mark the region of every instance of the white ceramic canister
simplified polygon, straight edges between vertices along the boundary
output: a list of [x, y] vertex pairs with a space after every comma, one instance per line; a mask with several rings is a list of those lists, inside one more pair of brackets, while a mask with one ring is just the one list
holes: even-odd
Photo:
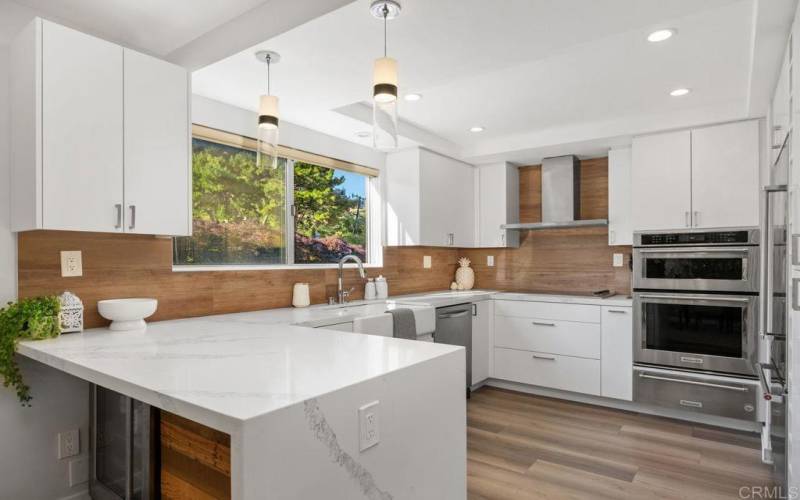
[[378, 299], [384, 299], [388, 298], [388, 283], [385, 277], [381, 275], [375, 279], [375, 283], [377, 296]]
[[294, 283], [292, 305], [299, 308], [302, 307], [306, 307], [310, 305], [310, 298], [309, 283]]
[[369, 278], [365, 285], [365, 289], [364, 296], [365, 300], [372, 300], [376, 299], [377, 295], [377, 291], [375, 281], [373, 278]]

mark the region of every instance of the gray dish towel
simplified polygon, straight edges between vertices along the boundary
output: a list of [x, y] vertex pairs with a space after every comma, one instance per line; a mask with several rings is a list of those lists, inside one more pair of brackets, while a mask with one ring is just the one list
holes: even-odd
[[414, 314], [412, 310], [407, 308], [400, 308], [386, 311], [393, 316], [393, 337], [407, 339], [416, 340], [417, 336], [416, 323]]

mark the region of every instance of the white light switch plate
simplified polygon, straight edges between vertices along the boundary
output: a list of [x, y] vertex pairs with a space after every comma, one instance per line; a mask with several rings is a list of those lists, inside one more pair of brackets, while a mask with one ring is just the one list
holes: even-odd
[[75, 429], [67, 431], [58, 434], [58, 459], [62, 459], [80, 454], [80, 448], [79, 429]]
[[376, 400], [359, 408], [358, 412], [359, 418], [359, 451], [363, 452], [379, 443], [379, 432], [378, 417], [379, 401]]
[[623, 265], [623, 259], [624, 255], [621, 253], [614, 253], [613, 256], [613, 267], [622, 267]]
[[77, 277], [82, 276], [82, 255], [81, 251], [60, 251], [61, 267], [61, 273], [62, 277]]
[[490, 267], [494, 267], [494, 257], [493, 255], [489, 255], [488, 257], [487, 255], [487, 266]]
[[432, 263], [431, 256], [423, 256], [423, 268], [424, 268], [428, 269], [432, 267]]

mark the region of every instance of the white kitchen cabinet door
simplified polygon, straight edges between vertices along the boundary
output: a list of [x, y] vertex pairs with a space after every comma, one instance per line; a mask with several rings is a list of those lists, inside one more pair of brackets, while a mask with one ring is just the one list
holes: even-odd
[[472, 332], [472, 379], [471, 383], [475, 385], [487, 379], [491, 376], [491, 371], [490, 367], [493, 359], [493, 301], [489, 300], [473, 303]]
[[476, 173], [478, 184], [478, 247], [519, 247], [519, 232], [500, 229], [500, 225], [519, 222], [519, 177], [517, 167], [505, 162], [495, 164], [485, 165], [476, 168]]
[[125, 232], [144, 234], [191, 235], [190, 214], [189, 107], [188, 77], [186, 69], [128, 49], [124, 53], [124, 150]]
[[692, 215], [693, 227], [705, 228], [757, 226], [759, 209], [759, 121], [753, 120], [692, 130]]
[[608, 160], [608, 189], [609, 205], [608, 209], [609, 225], [609, 245], [632, 245], [633, 239], [631, 193], [631, 172], [632, 152], [631, 148], [623, 148], [610, 150]]
[[691, 224], [691, 163], [690, 130], [653, 135], [634, 138], [632, 148], [632, 165], [631, 186], [633, 231], [689, 228]]
[[475, 243], [475, 210], [474, 167], [456, 160], [422, 149], [420, 149], [420, 239], [422, 245], [433, 246], [473, 247]]
[[601, 321], [602, 328], [601, 337], [601, 396], [632, 401], [633, 359], [632, 307], [621, 307], [603, 306]]
[[42, 228], [49, 229], [106, 232], [123, 231], [120, 218], [123, 199], [123, 49], [117, 45], [47, 21], [42, 21], [41, 121], [42, 173]]

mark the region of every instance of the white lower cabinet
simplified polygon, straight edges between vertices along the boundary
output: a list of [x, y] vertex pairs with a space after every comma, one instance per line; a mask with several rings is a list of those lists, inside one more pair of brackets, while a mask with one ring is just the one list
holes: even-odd
[[473, 303], [472, 332], [472, 385], [477, 384], [489, 378], [491, 375], [493, 340], [493, 301], [488, 300], [479, 302]]
[[495, 300], [493, 367], [492, 378], [560, 390], [632, 401], [632, 309], [630, 305], [612, 306], [547, 302]]
[[604, 306], [602, 310], [601, 375], [601, 396], [632, 401], [632, 381], [633, 349], [632, 326], [632, 308]]
[[551, 354], [500, 348], [495, 348], [495, 378], [568, 391], [596, 395], [601, 395], [601, 386], [600, 382], [601, 368], [599, 360], [581, 358]]
[[601, 350], [600, 333], [600, 325], [595, 323], [584, 323], [565, 321], [541, 319], [518, 318], [499, 316], [496, 319], [497, 330], [495, 340], [495, 347], [543, 352], [596, 359], [600, 359]]

